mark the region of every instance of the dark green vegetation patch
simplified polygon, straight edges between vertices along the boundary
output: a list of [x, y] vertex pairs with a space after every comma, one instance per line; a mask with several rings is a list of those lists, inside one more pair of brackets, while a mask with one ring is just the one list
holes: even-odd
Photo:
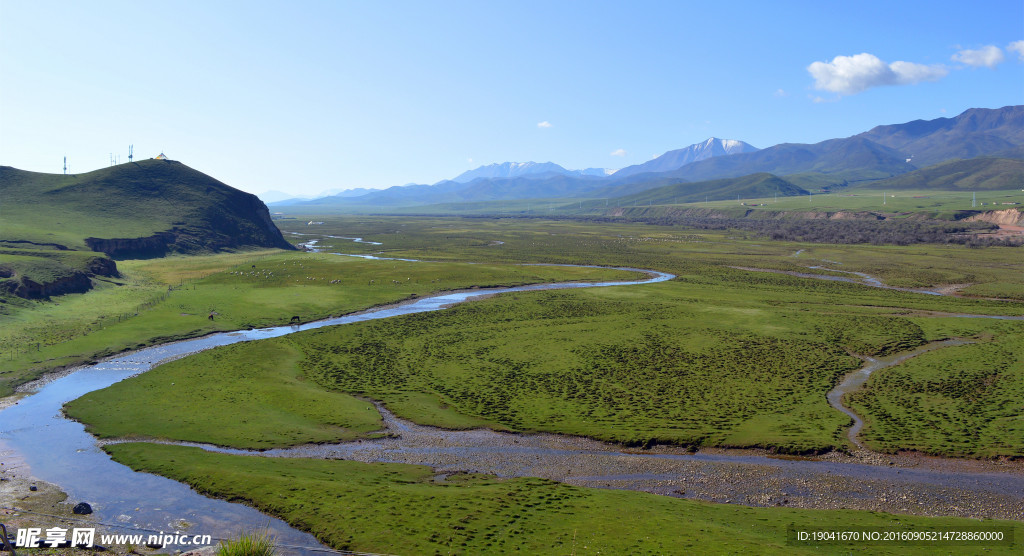
[[449, 426], [448, 422], [423, 413], [418, 406], [423, 393], [437, 405], [511, 429], [575, 434], [633, 445], [652, 444], [765, 446], [797, 452], [823, 450], [836, 445], [846, 418], [829, 410], [823, 396], [842, 374], [858, 367], [860, 362], [836, 347], [794, 337], [784, 322], [775, 327], [754, 325], [769, 334], [755, 334], [749, 327], [760, 317], [770, 321], [781, 316], [748, 307], [715, 315], [678, 299], [681, 288], [648, 286], [639, 291], [566, 292], [510, 295], [485, 303], [457, 307], [446, 314], [432, 313], [309, 333], [293, 339], [308, 356], [300, 364], [305, 374], [325, 387], [381, 399], [395, 412], [418, 422]]

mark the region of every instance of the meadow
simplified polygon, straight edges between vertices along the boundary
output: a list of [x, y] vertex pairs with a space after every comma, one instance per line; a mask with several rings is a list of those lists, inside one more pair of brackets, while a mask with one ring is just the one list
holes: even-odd
[[382, 261], [275, 250], [245, 252], [120, 262], [121, 277], [99, 281], [94, 291], [57, 297], [49, 301], [22, 301], [11, 303], [0, 330], [0, 355], [4, 362], [0, 376], [0, 393], [9, 393], [13, 386], [56, 368], [74, 365], [138, 347], [215, 332], [287, 324], [294, 315], [306, 322], [437, 292], [474, 286], [488, 287], [559, 281], [635, 278], [636, 273], [588, 268], [566, 268], [534, 266], [423, 264], [400, 261]]
[[[864, 390], [849, 394], [847, 402], [856, 412], [869, 418], [861, 435], [868, 445], [879, 451], [916, 450], [939, 455], [968, 454], [981, 457], [993, 457], [1003, 455], [1024, 456], [1019, 440], [1024, 438], [1024, 420], [1021, 401], [1024, 397], [1024, 361], [1021, 357], [1024, 339], [1020, 334], [997, 334], [991, 341], [944, 350], [940, 357], [925, 354], [872, 377]], [[985, 331], [991, 335], [996, 329]]]
[[[974, 339], [973, 345], [943, 348], [877, 373], [849, 402], [868, 422], [861, 439], [876, 451], [909, 449], [955, 457], [1024, 457], [1020, 397], [1024, 371], [1015, 354], [1024, 338], [1024, 322], [955, 317], [959, 314], [1023, 315], [1024, 307], [1013, 294], [1021, 289], [1024, 262], [1014, 248], [943, 245], [875, 246], [775, 242], [734, 231], [700, 231], [672, 226], [531, 219], [327, 217], [320, 226], [296, 220], [278, 221], [283, 228], [332, 251], [418, 259], [431, 262], [372, 261], [320, 253], [261, 253], [132, 263], [127, 272], [155, 284], [179, 284], [150, 309], [155, 322], [189, 314], [202, 326], [258, 326], [296, 314], [333, 314], [461, 285], [609, 277], [602, 269], [512, 265], [543, 263], [628, 266], [676, 273], [674, 281], [638, 286], [505, 294], [436, 312], [295, 333], [289, 336], [214, 349], [170, 363], [69, 403], [65, 411], [100, 437], [160, 438], [256, 449], [372, 437], [381, 425], [370, 399], [413, 421], [437, 426], [576, 434], [640, 447], [661, 443], [692, 447], [754, 447], [799, 454], [851, 449], [845, 435], [850, 419], [826, 405], [825, 394], [866, 356], [897, 353], [931, 341], [953, 337]], [[316, 535], [337, 549], [413, 553], [506, 553], [514, 550], [618, 553], [761, 552], [884, 552], [889, 546], [800, 546], [786, 541], [786, 525], [836, 523], [864, 526], [979, 526], [983, 522], [848, 511], [822, 511], [718, 505], [625, 491], [584, 489], [537, 479], [507, 479], [470, 475], [439, 478], [427, 467], [222, 455], [179, 446], [132, 443], [106, 446], [114, 458], [134, 468], [175, 478], [213, 496], [245, 501]], [[1000, 294], [981, 297], [931, 295], [746, 270], [737, 267], [818, 273], [865, 272], [895, 286], [977, 288]], [[378, 246], [330, 236], [362, 237]], [[919, 547], [898, 546], [893, 552], [911, 553]]]
[[[1012, 249], [977, 250], [946, 246], [883, 248], [766, 244], [720, 234], [695, 238], [684, 230], [647, 226], [607, 228], [572, 223], [397, 219], [343, 229], [322, 228], [321, 242], [345, 242], [345, 247], [406, 257], [521, 261], [527, 249], [542, 262], [579, 263], [584, 256], [600, 263], [654, 268], [680, 274], [675, 280], [659, 284], [588, 290], [508, 294], [439, 312], [309, 331], [244, 346], [223, 348], [175, 362], [72, 403], [67, 410], [101, 436], [142, 435], [250, 448], [262, 448], [347, 438], [372, 431], [378, 418], [347, 394], [382, 401], [395, 413], [418, 422], [453, 428], [488, 426], [497, 429], [575, 434], [631, 445], [662, 443], [690, 446], [762, 447], [792, 454], [849, 449], [844, 432], [850, 421], [827, 405], [825, 395], [843, 375], [862, 365], [857, 356], [887, 355], [950, 336], [976, 338], [983, 343], [1017, 341], [1023, 328], [1019, 322], [943, 317], [949, 314], [1021, 314], [1021, 305], [1011, 301], [928, 295], [735, 269], [730, 263], [788, 269], [826, 260], [835, 268], [870, 271], [897, 284], [919, 286], [983, 279], [1010, 281], [1020, 262], [1011, 262]], [[1022, 443], [997, 434], [952, 448], [939, 437], [914, 445], [919, 450], [958, 456], [1021, 455]], [[1017, 419], [1002, 394], [940, 415], [951, 424], [963, 420], [963, 410], [1005, 425]], [[177, 393], [219, 410], [196, 416], [185, 406], [157, 401], [153, 394], [173, 382]], [[1024, 370], [1011, 365], [996, 380], [1014, 392]], [[910, 417], [899, 422], [911, 436], [918, 427], [932, 427], [936, 416]], [[890, 450], [897, 436], [868, 426], [881, 436], [866, 438], [868, 445]], [[231, 384], [263, 384], [259, 392], [270, 392], [275, 384], [290, 385], [271, 395], [242, 392]], [[343, 233], [380, 242], [380, 246], [327, 237]], [[237, 423], [231, 416], [251, 415], [265, 405], [267, 415]], [[950, 255], [957, 255], [987, 262], [967, 268]], [[223, 272], [203, 280], [211, 286], [234, 278]], [[928, 357], [954, 357], [958, 348], [948, 348]], [[204, 387], [213, 377], [221, 381], [217, 392]], [[426, 272], [436, 263], [407, 263]], [[275, 434], [277, 423], [288, 423], [287, 434]], [[865, 408], [865, 417], [873, 423], [874, 406]], [[313, 260], [331, 261], [333, 255], [319, 254]], [[347, 408], [332, 414], [331, 405]]]
[[[995, 527], [1019, 540], [1024, 528], [1020, 523], [936, 517], [899, 516], [865, 511], [819, 511], [784, 508], [757, 508], [700, 502], [628, 491], [580, 488], [541, 479], [505, 479], [476, 475], [436, 476], [429, 467], [397, 464], [368, 464], [339, 460], [287, 460], [209, 453], [197, 448], [137, 443], [106, 446], [115, 459], [137, 469], [174, 478], [208, 495], [245, 502], [309, 531], [335, 549], [397, 554], [507, 554], [516, 552], [554, 554], [685, 554], [702, 553], [813, 554], [934, 554], [937, 547], [910, 543], [801, 543], [791, 539], [787, 529], [820, 528], [825, 524], [842, 524], [843, 529], [863, 531], [874, 529], [920, 530]], [[943, 546], [962, 554], [1012, 554], [1020, 551], [1018, 542], [979, 547], [976, 543]]]
[[648, 203], [644, 201], [602, 198], [578, 199], [514, 200], [439, 204], [413, 207], [355, 206], [334, 207], [319, 205], [273, 208], [298, 217], [304, 223], [312, 217], [322, 221], [325, 214], [332, 218], [345, 218], [345, 214], [371, 213], [408, 214], [417, 218], [455, 214], [500, 217], [556, 218], [566, 216], [602, 216], [615, 215], [636, 218], [657, 216], [680, 210], [708, 210], [731, 216], [748, 216], [753, 210], [753, 217], [775, 217], [777, 213], [834, 212], [845, 211], [882, 213], [898, 217], [926, 217], [948, 219], [963, 211], [999, 210], [1024, 207], [1024, 193], [1020, 188], [1010, 189], [967, 191], [946, 191], [930, 189], [897, 189], [883, 190], [858, 185], [829, 192], [814, 191], [813, 195], [777, 196], [689, 202]]

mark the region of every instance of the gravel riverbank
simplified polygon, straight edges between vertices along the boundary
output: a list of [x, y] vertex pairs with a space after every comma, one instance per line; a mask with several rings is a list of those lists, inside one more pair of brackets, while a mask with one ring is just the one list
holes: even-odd
[[311, 445], [255, 452], [184, 443], [219, 452], [278, 457], [338, 458], [367, 462], [392, 462], [425, 465], [435, 468], [439, 482], [451, 474], [468, 472], [510, 477], [540, 477], [586, 487], [627, 489], [709, 501], [766, 507], [777, 506], [822, 509], [857, 509], [916, 515], [1024, 520], [1024, 462], [962, 460], [929, 457], [914, 453], [891, 455], [862, 451], [852, 454], [832, 453], [813, 458], [779, 457], [762, 450], [707, 449], [695, 453], [660, 445], [647, 450], [633, 450], [584, 438], [549, 434], [509, 434], [480, 429], [455, 431], [417, 425], [396, 417], [379, 405], [389, 437], [332, 445]]

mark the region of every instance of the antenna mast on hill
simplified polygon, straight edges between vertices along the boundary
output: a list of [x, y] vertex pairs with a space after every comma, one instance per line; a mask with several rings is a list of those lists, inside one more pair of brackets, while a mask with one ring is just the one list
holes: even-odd
[[63, 169], [64, 175], [67, 175], [67, 160], [65, 155], [64, 158], [64, 165]]
[[130, 145], [129, 147], [129, 151], [128, 158], [129, 162], [131, 163], [133, 159], [133, 145]]

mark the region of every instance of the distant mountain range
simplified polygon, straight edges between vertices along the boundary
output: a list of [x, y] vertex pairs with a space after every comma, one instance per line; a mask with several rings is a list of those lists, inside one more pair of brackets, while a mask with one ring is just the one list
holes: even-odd
[[957, 158], [964, 159], [988, 155], [997, 155], [1004, 151], [1019, 149], [1024, 143], [1024, 106], [1009, 106], [999, 109], [970, 109], [953, 118], [941, 118], [933, 120], [916, 120], [904, 124], [879, 126], [857, 136], [896, 150], [908, 157], [918, 168]]
[[610, 175], [616, 171], [600, 168], [589, 168], [581, 170], [569, 170], [557, 164], [550, 162], [541, 163], [531, 162], [507, 162], [485, 165], [463, 173], [449, 181], [468, 183], [480, 178], [488, 178], [507, 179], [535, 175], [550, 174], [574, 176], [603, 176]]
[[[760, 150], [742, 141], [713, 138], [678, 150], [669, 151], [650, 161], [611, 172], [603, 169], [568, 170], [555, 163], [514, 162], [486, 165], [432, 185], [412, 185], [397, 187], [353, 197], [334, 196], [293, 204], [343, 207], [348, 206], [405, 207], [445, 203], [542, 198], [603, 198], [639, 201], [642, 192], [669, 186], [671, 198], [723, 199], [774, 191], [781, 195], [799, 195], [815, 190], [852, 186], [905, 175], [941, 162], [985, 156], [1024, 160], [1024, 106], [1011, 106], [998, 109], [970, 109], [955, 117], [880, 126], [854, 136], [808, 144], [784, 143]], [[919, 176], [935, 176], [934, 171], [909, 179], [927, 188], [928, 183], [965, 184], [974, 182], [990, 184], [1002, 182], [992, 176], [975, 180], [951, 177], [931, 182]], [[983, 163], [970, 167], [991, 174], [994, 168], [1010, 168], [1009, 163]], [[954, 167], [936, 170], [941, 173]]]
[[312, 197], [296, 197], [291, 194], [275, 190], [270, 190], [257, 195], [264, 203], [292, 204], [329, 196], [346, 197], [354, 197], [377, 191], [376, 189], [361, 188], [345, 189], [333, 189], [324, 191], [317, 195]]
[[642, 164], [627, 167], [616, 172], [616, 179], [637, 174], [648, 173], [666, 172], [676, 170], [688, 164], [718, 156], [724, 156], [758, 151], [758, 149], [747, 143], [736, 140], [720, 139], [712, 137], [705, 141], [685, 148], [666, 152], [660, 156]]
[[[432, 185], [414, 184], [393, 187], [353, 198], [340, 196], [324, 197], [306, 201], [295, 199], [270, 203], [273, 206], [307, 205], [320, 206], [341, 204], [371, 206], [395, 206], [556, 197], [573, 197], [585, 195], [607, 185], [610, 180], [618, 178], [622, 170], [591, 168], [580, 170], [570, 170], [551, 162], [506, 162], [481, 166], [448, 180], [443, 180]], [[668, 152], [644, 164], [629, 167], [631, 173], [636, 173], [636, 168], [669, 168], [674, 170], [692, 161], [739, 152], [749, 152], [757, 149], [744, 142], [711, 138], [703, 142], [686, 148]]]

